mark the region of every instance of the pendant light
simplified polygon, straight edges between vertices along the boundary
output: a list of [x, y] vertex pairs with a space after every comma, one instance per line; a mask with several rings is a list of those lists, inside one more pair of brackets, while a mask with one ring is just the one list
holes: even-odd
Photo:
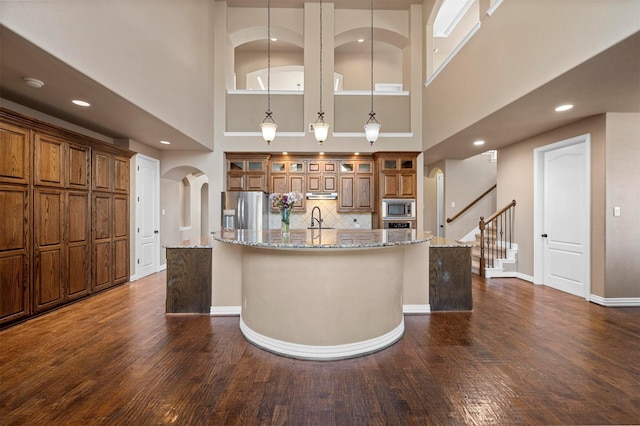
[[323, 89], [323, 77], [322, 73], [323, 69], [323, 37], [322, 0], [320, 0], [320, 43], [319, 47], [320, 55], [320, 82], [319, 86], [320, 90], [320, 109], [318, 113], [318, 117], [315, 122], [313, 127], [316, 140], [318, 141], [320, 145], [327, 139], [328, 134], [329, 124], [325, 123], [324, 118], [324, 113], [322, 109]]
[[272, 140], [273, 141], [276, 135], [277, 124], [274, 122], [270, 108], [270, 86], [271, 64], [271, 27], [270, 4], [270, 0], [267, 1], [268, 27], [268, 34], [267, 38], [268, 44], [268, 60], [267, 93], [267, 108], [266, 115], [260, 126], [261, 127], [263, 139], [267, 142], [268, 146]]
[[369, 114], [369, 118], [364, 126], [366, 139], [370, 142], [371, 146], [378, 139], [379, 133], [381, 126], [377, 121], [375, 117], [376, 113], [374, 111], [374, 80], [373, 45], [373, 0], [371, 0], [371, 26], [370, 43], [371, 63], [370, 61], [371, 69], [371, 111]]

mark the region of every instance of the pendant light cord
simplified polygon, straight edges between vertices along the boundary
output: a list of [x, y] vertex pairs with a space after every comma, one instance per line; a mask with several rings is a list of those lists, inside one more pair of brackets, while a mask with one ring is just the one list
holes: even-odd
[[373, 41], [373, 33], [374, 35], [373, 26], [373, 0], [371, 0], [371, 34], [370, 47], [371, 69], [371, 113], [375, 112], [374, 111], [374, 73], [373, 52], [374, 48]]
[[319, 114], [321, 118], [323, 115], [322, 101], [323, 99], [323, 72], [322, 74], [323, 68], [323, 15], [322, 0], [320, 0], [320, 11], [319, 16], [320, 14], [320, 42], [319, 46], [320, 54], [320, 109]]
[[267, 83], [268, 101], [267, 114], [271, 114], [270, 105], [270, 90], [271, 68], [271, 23], [270, 0], [268, 0], [268, 76]]

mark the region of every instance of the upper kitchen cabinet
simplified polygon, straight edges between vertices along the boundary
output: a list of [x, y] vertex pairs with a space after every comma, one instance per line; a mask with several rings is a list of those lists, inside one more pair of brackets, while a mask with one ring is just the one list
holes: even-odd
[[[90, 174], [90, 147], [78, 145], [57, 137], [41, 133], [35, 133], [34, 140], [35, 174], [34, 185], [89, 190]], [[109, 182], [105, 180], [104, 185], [108, 186]]]
[[338, 178], [336, 161], [330, 160], [318, 160], [312, 159], [307, 161], [307, 192], [321, 193], [328, 192], [330, 193], [337, 192], [337, 182]]
[[[281, 157], [272, 157], [270, 163], [270, 192], [275, 193], [291, 192], [296, 191], [302, 194], [306, 193], [306, 183], [305, 165], [304, 160], [295, 158]], [[305, 211], [306, 207], [306, 201], [304, 197], [293, 206], [293, 211]], [[276, 208], [272, 206], [272, 211]]]
[[375, 196], [374, 162], [370, 157], [356, 160], [339, 160], [339, 178], [340, 188], [338, 198], [338, 211], [343, 212], [373, 212], [375, 204]]
[[377, 153], [375, 156], [379, 172], [379, 192], [380, 198], [416, 198], [417, 177], [416, 176], [416, 160], [418, 153]]
[[227, 154], [227, 191], [267, 191], [267, 175], [268, 155], [240, 154]]
[[8, 123], [0, 122], [0, 182], [19, 184], [26, 184], [30, 183], [30, 160], [31, 158], [30, 129], [21, 127]]
[[129, 194], [129, 158], [124, 157], [93, 149], [93, 162], [92, 166], [93, 176], [93, 191], [99, 191], [125, 193]]

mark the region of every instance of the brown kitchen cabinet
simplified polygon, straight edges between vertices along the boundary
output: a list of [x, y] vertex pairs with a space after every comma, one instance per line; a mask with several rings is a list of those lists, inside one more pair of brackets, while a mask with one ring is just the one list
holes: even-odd
[[339, 179], [340, 185], [338, 199], [338, 211], [343, 212], [373, 212], [375, 204], [375, 182], [373, 173], [374, 165], [373, 161], [369, 160], [341, 160], [339, 163]]
[[[0, 326], [8, 325], [31, 316], [65, 304], [72, 300], [89, 295], [94, 291], [129, 280], [129, 161], [133, 152], [0, 108], [0, 227], [3, 231], [0, 235]], [[106, 260], [96, 267], [101, 269], [100, 276], [109, 276], [97, 286], [93, 267], [98, 257]], [[99, 230], [103, 239], [93, 239], [92, 230]], [[107, 239], [109, 244], [100, 246]]]
[[239, 154], [232, 154], [228, 153], [226, 157], [227, 167], [227, 191], [267, 191], [267, 173], [268, 155]]
[[[291, 192], [296, 191], [303, 194], [303, 198], [294, 205], [293, 211], [306, 211], [306, 200], [304, 196], [306, 192], [306, 177], [304, 163], [303, 159], [293, 159], [273, 157], [270, 163], [270, 193], [276, 193]], [[276, 207], [272, 205], [272, 211], [277, 211]]]
[[308, 192], [321, 193], [333, 193], [338, 191], [337, 184], [338, 178], [336, 161], [328, 160], [315, 160], [311, 159], [307, 161], [307, 175], [306, 179], [307, 183], [306, 188]]
[[416, 158], [419, 153], [378, 153], [375, 155], [379, 173], [379, 202], [384, 198], [417, 198]]

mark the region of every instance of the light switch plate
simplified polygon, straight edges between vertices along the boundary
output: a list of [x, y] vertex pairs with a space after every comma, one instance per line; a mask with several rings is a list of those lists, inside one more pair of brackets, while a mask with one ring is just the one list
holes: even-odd
[[615, 217], [619, 217], [621, 215], [621, 211], [620, 207], [614, 207], [613, 212], [613, 213]]

